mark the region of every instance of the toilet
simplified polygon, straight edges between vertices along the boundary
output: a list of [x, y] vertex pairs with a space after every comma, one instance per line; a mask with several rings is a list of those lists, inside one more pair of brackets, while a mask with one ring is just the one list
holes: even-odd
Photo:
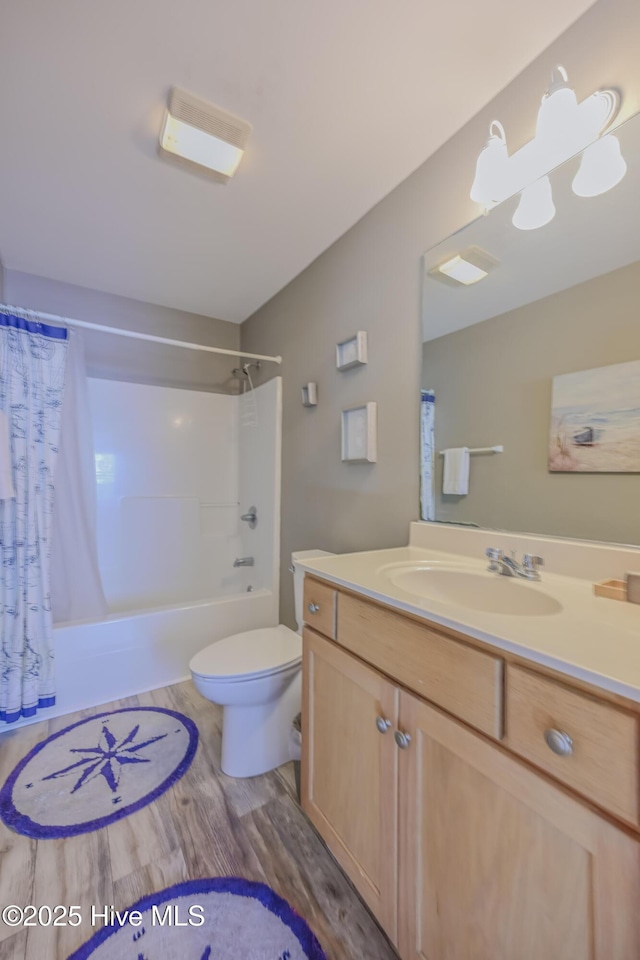
[[222, 755], [221, 766], [224, 773], [235, 778], [253, 777], [274, 769], [290, 760], [289, 744], [292, 721], [300, 710], [301, 696], [303, 571], [299, 566], [299, 560], [332, 555], [319, 549], [292, 553], [297, 633], [282, 624], [227, 636], [200, 651], [189, 662], [194, 685], [203, 697], [223, 707]]

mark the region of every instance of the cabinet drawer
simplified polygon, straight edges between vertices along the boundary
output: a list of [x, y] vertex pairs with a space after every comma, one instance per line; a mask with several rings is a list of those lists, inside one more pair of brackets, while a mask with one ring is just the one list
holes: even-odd
[[[507, 672], [506, 716], [506, 744], [511, 749], [610, 812], [633, 824], [638, 824], [638, 735], [636, 718], [610, 704], [599, 701], [518, 666], [508, 665]], [[544, 734], [552, 740], [556, 749], [567, 752], [558, 755], [548, 744]]]
[[490, 736], [499, 739], [502, 735], [502, 689], [503, 663], [501, 659], [447, 637], [428, 626], [344, 594], [338, 594], [338, 643], [416, 693]]
[[304, 622], [323, 635], [331, 639], [336, 639], [336, 590], [327, 585], [314, 580], [305, 575], [304, 584], [304, 601], [303, 610]]

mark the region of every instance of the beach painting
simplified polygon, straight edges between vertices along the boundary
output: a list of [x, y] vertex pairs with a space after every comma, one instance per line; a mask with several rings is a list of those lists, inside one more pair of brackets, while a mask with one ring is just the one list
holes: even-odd
[[556, 376], [553, 380], [551, 422], [549, 449], [549, 468], [550, 472], [640, 473], [640, 360]]

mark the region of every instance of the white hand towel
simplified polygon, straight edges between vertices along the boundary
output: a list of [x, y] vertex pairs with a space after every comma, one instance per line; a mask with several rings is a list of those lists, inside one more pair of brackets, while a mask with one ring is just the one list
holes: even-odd
[[453, 448], [444, 450], [443, 494], [456, 495], [467, 495], [469, 490], [470, 453], [467, 447]]
[[4, 412], [0, 411], [0, 500], [10, 499], [15, 497], [15, 492], [13, 484], [9, 422]]

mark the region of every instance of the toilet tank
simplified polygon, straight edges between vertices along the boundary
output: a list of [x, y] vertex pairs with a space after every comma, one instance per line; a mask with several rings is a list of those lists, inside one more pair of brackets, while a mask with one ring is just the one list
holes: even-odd
[[314, 550], [300, 551], [292, 553], [291, 558], [291, 565], [293, 573], [294, 581], [295, 616], [298, 627], [298, 632], [302, 634], [303, 622], [304, 619], [302, 610], [303, 606], [303, 583], [305, 571], [300, 567], [298, 561], [326, 556], [334, 556], [331, 552], [316, 549]]

